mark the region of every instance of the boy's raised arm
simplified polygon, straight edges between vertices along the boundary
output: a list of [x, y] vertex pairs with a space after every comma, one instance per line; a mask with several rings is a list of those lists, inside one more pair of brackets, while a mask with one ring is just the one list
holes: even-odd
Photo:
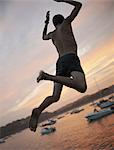
[[46, 14], [45, 26], [43, 32], [42, 38], [43, 40], [47, 40], [51, 39], [51, 33], [47, 34], [47, 29], [49, 22], [50, 16], [50, 12], [49, 10]]
[[67, 21], [72, 22], [78, 14], [82, 6], [82, 3], [76, 1], [70, 0], [55, 0], [53, 1], [60, 2], [64, 2], [74, 6], [74, 8], [71, 13], [66, 19]]

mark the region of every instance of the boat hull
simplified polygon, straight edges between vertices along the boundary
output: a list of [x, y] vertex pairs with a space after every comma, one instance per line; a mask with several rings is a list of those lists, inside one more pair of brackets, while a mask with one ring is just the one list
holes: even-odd
[[41, 131], [41, 135], [47, 135], [56, 131], [56, 128], [54, 127], [49, 127], [47, 128], [43, 128]]
[[111, 102], [109, 101], [105, 102], [104, 102], [100, 104], [97, 104], [97, 106], [101, 107], [99, 108], [104, 108], [109, 107], [113, 105], [114, 105], [114, 101]]
[[89, 121], [93, 121], [108, 115], [113, 113], [114, 111], [114, 110], [113, 110], [109, 108], [108, 109], [102, 110], [101, 111], [92, 113], [86, 116], [86, 117], [88, 120]]

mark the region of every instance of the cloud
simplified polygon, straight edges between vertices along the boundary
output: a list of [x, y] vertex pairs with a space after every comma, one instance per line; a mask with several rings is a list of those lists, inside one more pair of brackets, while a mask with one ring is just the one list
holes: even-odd
[[108, 40], [105, 44], [102, 44], [95, 49], [93, 49], [87, 53], [87, 54], [81, 57], [82, 63], [84, 65], [82, 65], [86, 73], [87, 82], [88, 86], [88, 94], [91, 90], [92, 93], [92, 88], [94, 93], [95, 91], [95, 81], [96, 79], [98, 83], [101, 88], [112, 85], [114, 82], [113, 76], [114, 72], [114, 56], [113, 52], [114, 44], [113, 46], [114, 36], [109, 39]]
[[79, 17], [80, 18], [76, 18], [73, 24], [74, 33], [79, 47], [79, 55], [84, 55], [87, 51], [91, 51], [91, 49], [96, 48], [101, 44], [104, 42], [107, 42], [109, 38], [113, 36], [114, 34], [113, 26], [114, 22], [113, 16], [114, 2], [113, 0], [107, 1], [103, 1], [93, 0], [91, 1], [87, 1], [83, 8], [82, 9], [82, 13], [80, 10]]
[[[54, 46], [51, 43], [51, 41], [42, 41], [42, 31], [44, 26], [45, 14], [47, 10], [51, 10], [51, 17], [59, 12], [66, 16], [68, 16], [73, 8], [67, 4], [60, 4], [50, 1], [37, 1], [35, 0], [31, 1], [27, 0], [21, 1], [14, 0], [10, 0], [6, 2], [0, 2], [0, 54], [0, 82], [1, 80], [0, 88], [0, 95], [1, 97], [0, 102], [2, 109], [0, 113], [5, 112], [4, 115], [9, 121], [9, 114], [11, 119], [30, 113], [31, 108], [36, 106], [40, 104], [46, 96], [50, 95], [53, 87], [51, 82], [42, 82], [40, 85], [36, 83], [36, 79], [40, 70], [42, 69], [52, 74], [56, 73], [55, 72], [55, 64], [58, 56]], [[88, 93], [95, 89], [94, 82], [94, 76], [100, 82], [102, 87], [108, 85], [112, 83], [113, 76], [113, 52], [114, 48], [113, 44], [114, 38], [113, 23], [114, 25], [113, 12], [114, 4], [113, 0], [107, 1], [102, 0], [100, 1], [95, 0], [89, 1], [84, 2], [83, 7], [78, 16], [73, 23], [73, 30], [79, 47], [78, 50], [79, 54], [81, 57], [81, 61], [87, 77], [88, 87]], [[65, 87], [62, 93], [61, 100], [58, 104], [53, 104], [53, 109], [56, 109], [72, 101], [75, 97], [79, 97], [83, 95], [73, 90]], [[52, 22], [49, 25], [48, 32], [53, 30]], [[72, 95], [69, 99], [68, 95]], [[14, 115], [18, 112], [18, 116]], [[52, 107], [48, 108], [52, 110]], [[26, 110], [24, 113], [24, 109]]]

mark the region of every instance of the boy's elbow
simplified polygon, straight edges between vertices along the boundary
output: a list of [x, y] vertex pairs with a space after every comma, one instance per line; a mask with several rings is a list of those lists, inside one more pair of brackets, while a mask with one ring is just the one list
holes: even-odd
[[80, 6], [82, 6], [82, 4], [83, 3], [79, 2]]
[[81, 9], [82, 5], [82, 3], [80, 1], [78, 4], [79, 9]]
[[82, 7], [82, 3], [80, 3], [80, 9]]
[[43, 34], [42, 39], [45, 40], [50, 40], [51, 38], [51, 34]]
[[44, 36], [42, 36], [42, 40], [45, 40]]
[[47, 40], [45, 36], [42, 36], [43, 41], [44, 40]]

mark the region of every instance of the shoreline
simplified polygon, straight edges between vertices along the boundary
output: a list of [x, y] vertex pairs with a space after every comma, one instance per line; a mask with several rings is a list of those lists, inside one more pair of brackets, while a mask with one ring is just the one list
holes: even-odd
[[[114, 92], [114, 85], [113, 85], [109, 87], [101, 90], [91, 95], [87, 95], [77, 100], [76, 101], [66, 105], [66, 106], [63, 107], [51, 113], [50, 112], [46, 112], [42, 113], [40, 119], [39, 118], [39, 123], [40, 123], [50, 118], [55, 117], [62, 114], [67, 112], [77, 107], [80, 107], [95, 101], [96, 100], [112, 94], [114, 93], [113, 90]], [[4, 139], [3, 138], [11, 136], [13, 134], [15, 134], [22, 131], [23, 130], [27, 129], [28, 127], [28, 125], [30, 117], [29, 115], [28, 117], [14, 121], [4, 126], [0, 127], [0, 139]], [[101, 96], [101, 91], [102, 93], [102, 97]]]

